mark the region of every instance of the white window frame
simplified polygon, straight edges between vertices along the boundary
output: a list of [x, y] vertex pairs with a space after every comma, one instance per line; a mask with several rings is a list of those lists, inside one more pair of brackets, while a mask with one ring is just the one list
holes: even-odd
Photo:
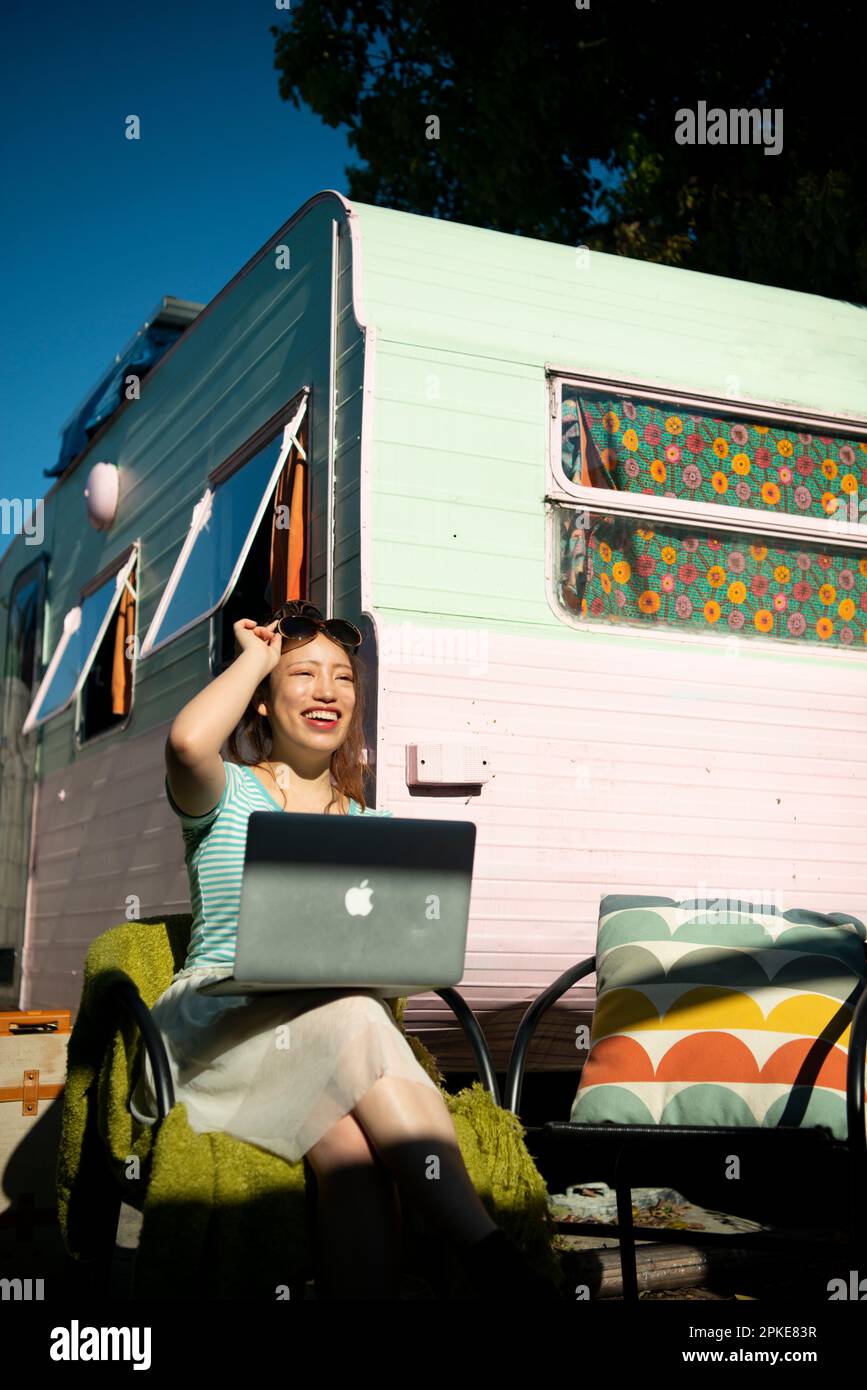
[[310, 392], [309, 387], [304, 387], [300, 402], [290, 420], [284, 425], [279, 455], [253, 516], [247, 535], [222, 595], [211, 607], [183, 626], [160, 638], [159, 632], [198, 536], [212, 514], [214, 495], [220, 487], [244, 468], [269, 441], [253, 447], [245, 446], [247, 458], [225, 473], [223, 465], [213, 471], [201, 497], [194, 507], [188, 531], [141, 648], [140, 655], [141, 660], [162, 649], [208, 619], [223, 606], [234, 589], [264, 514], [292, 447], [296, 448], [299, 458], [306, 461], [307, 456], [298, 438], [298, 433], [307, 410]]
[[[767, 543], [779, 538], [867, 552], [867, 522], [812, 519], [756, 509], [581, 485], [568, 479], [562, 468], [562, 387], [567, 386], [589, 391], [653, 399], [674, 413], [726, 413], [814, 433], [841, 434], [867, 442], [867, 421], [849, 417], [836, 417], [786, 410], [771, 402], [746, 404], [727, 398], [702, 395], [632, 379], [590, 376], [548, 363], [545, 370], [548, 383], [549, 417], [546, 493], [546, 570], [549, 604], [560, 619], [584, 631], [645, 639], [650, 636], [680, 643], [697, 641], [719, 646], [748, 641], [750, 650], [793, 653], [803, 658], [806, 644], [730, 633], [704, 632], [663, 625], [593, 622], [570, 611], [558, 598], [560, 515], [564, 505], [583, 517], [585, 524], [591, 512], [687, 526], [700, 531], [725, 531], [753, 536]], [[821, 645], [822, 657], [863, 660], [864, 652], [859, 648]]]
[[99, 592], [111, 582], [112, 575], [110, 570], [103, 581], [97, 585], [91, 584], [78, 603], [65, 614], [60, 638], [22, 726], [22, 734], [27, 734], [65, 712], [77, 698], [90, 670], [106, 631], [116, 612], [122, 590], [127, 586], [136, 601], [137, 596], [130, 582], [130, 576], [137, 563], [140, 548], [138, 542], [134, 542], [127, 557], [115, 572], [115, 591], [92, 644], [83, 661], [73, 688], [63, 704], [40, 717], [39, 710], [53, 682], [54, 676], [72, 637], [80, 628], [83, 605], [87, 598]]

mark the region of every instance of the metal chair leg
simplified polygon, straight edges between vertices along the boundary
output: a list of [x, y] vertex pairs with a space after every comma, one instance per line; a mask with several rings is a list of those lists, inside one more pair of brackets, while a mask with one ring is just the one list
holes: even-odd
[[637, 1262], [632, 1212], [631, 1189], [626, 1172], [626, 1150], [625, 1146], [619, 1150], [616, 1161], [614, 1178], [616, 1193], [621, 1270], [624, 1302], [638, 1302]]
[[101, 1299], [110, 1298], [112, 1291], [112, 1275], [117, 1243], [117, 1236], [121, 1207], [121, 1196], [115, 1187], [106, 1178], [106, 1192], [102, 1198], [99, 1215], [98, 1252], [93, 1258], [76, 1261], [79, 1287], [86, 1296]]

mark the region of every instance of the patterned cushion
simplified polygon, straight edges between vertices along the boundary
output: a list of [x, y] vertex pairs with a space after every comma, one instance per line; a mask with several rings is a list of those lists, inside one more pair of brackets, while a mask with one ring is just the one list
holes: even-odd
[[591, 1048], [569, 1118], [576, 1123], [825, 1127], [837, 1139], [846, 1139], [846, 1074], [851, 1017], [867, 975], [865, 923], [844, 913], [828, 914], [720, 898], [674, 900], [664, 897], [608, 895], [601, 900], [597, 941], [597, 1004], [591, 1032]]

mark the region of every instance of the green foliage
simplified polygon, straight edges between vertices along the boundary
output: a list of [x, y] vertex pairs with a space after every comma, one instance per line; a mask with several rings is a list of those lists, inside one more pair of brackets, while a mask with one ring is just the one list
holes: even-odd
[[[856, 46], [860, 20], [855, 5], [836, 0], [817, 6], [796, 0], [761, 11], [743, 0], [706, 12], [698, 29], [702, 11], [657, 0], [577, 6], [485, 0], [459, 6], [449, 0], [297, 0], [285, 28], [273, 28], [280, 95], [297, 106], [304, 101], [330, 126], [345, 126], [358, 162], [347, 169], [349, 198], [518, 234], [846, 299], [867, 301], [867, 152]], [[723, 109], [783, 109], [782, 152], [766, 155], [762, 145], [680, 145], [675, 142], [676, 112], [702, 102]], [[439, 138], [428, 138], [431, 116], [439, 119]], [[590, 173], [594, 159], [607, 171], [603, 180]]]

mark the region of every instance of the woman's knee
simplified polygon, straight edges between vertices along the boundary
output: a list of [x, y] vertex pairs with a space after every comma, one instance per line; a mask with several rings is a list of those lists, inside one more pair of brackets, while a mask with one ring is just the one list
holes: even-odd
[[391, 1013], [381, 1000], [371, 994], [357, 993], [342, 996], [318, 1006], [328, 1015], [329, 1026], [335, 1030], [345, 1030], [351, 1033], [364, 1024], [373, 1021], [377, 1023], [394, 1022]]
[[351, 1112], [334, 1125], [305, 1155], [318, 1177], [332, 1170], [349, 1165], [378, 1163], [378, 1158], [365, 1132]]

